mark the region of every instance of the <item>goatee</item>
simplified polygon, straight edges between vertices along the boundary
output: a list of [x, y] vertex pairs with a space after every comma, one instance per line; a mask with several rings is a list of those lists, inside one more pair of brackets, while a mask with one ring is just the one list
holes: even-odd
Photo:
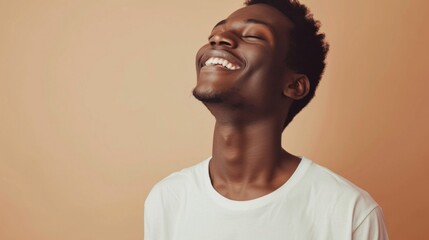
[[207, 103], [220, 103], [224, 102], [238, 91], [238, 89], [234, 88], [227, 90], [229, 91], [217, 92], [202, 92], [197, 90], [197, 88], [194, 88], [192, 92], [194, 97], [202, 102]]

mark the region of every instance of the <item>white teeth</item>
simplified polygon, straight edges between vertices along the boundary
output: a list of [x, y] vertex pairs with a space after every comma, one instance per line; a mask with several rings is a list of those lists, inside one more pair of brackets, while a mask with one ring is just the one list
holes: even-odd
[[204, 65], [206, 65], [206, 66], [210, 64], [211, 60], [212, 59], [208, 59], [205, 63]]
[[205, 66], [212, 65], [221, 65], [225, 68], [232, 70], [235, 70], [240, 68], [240, 67], [231, 63], [227, 60], [222, 58], [215, 57], [211, 57], [205, 62]]

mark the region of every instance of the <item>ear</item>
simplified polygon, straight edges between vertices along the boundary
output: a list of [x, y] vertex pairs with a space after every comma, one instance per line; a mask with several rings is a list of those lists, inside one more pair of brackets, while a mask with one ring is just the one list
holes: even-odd
[[293, 73], [289, 75], [283, 90], [283, 94], [288, 97], [295, 100], [299, 100], [305, 97], [308, 93], [310, 89], [310, 84], [309, 80], [307, 76], [303, 74], [299, 74]]

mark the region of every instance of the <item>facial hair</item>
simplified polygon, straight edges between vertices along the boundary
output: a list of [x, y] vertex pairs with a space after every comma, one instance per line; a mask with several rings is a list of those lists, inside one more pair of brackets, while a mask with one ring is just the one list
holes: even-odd
[[238, 88], [232, 88], [222, 92], [202, 92], [197, 90], [197, 88], [194, 88], [192, 93], [195, 98], [204, 103], [222, 103], [229, 99], [230, 97], [238, 92]]

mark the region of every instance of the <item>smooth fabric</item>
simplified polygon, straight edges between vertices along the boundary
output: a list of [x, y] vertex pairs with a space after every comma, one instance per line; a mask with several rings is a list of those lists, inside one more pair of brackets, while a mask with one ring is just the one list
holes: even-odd
[[225, 198], [215, 190], [211, 184], [209, 173], [209, 164], [210, 158], [194, 166], [172, 174], [155, 185], [147, 197], [145, 204], [145, 240], [263, 240], [345, 240], [349, 239], [362, 240], [387, 240], [388, 236], [383, 219], [382, 210], [369, 194], [331, 171], [303, 157], [298, 167], [289, 180], [278, 189], [264, 196], [249, 201], [236, 201]]

